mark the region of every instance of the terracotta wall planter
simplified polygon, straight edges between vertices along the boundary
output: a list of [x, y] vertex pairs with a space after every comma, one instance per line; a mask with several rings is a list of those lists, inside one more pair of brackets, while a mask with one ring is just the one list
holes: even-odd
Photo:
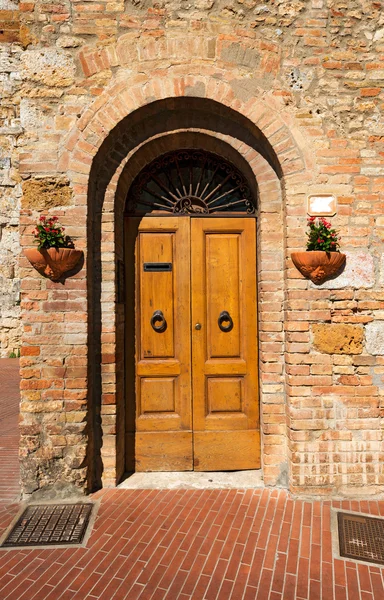
[[346, 255], [339, 252], [311, 251], [304, 251], [302, 252], [295, 252], [291, 254], [292, 261], [296, 267], [302, 274], [305, 278], [310, 278], [313, 283], [317, 284], [321, 284], [327, 279], [335, 275], [341, 270], [345, 263], [346, 259]]
[[41, 274], [47, 277], [53, 281], [59, 280], [63, 274], [73, 269], [78, 263], [83, 255], [83, 251], [70, 248], [53, 248], [38, 250], [34, 248], [29, 249], [25, 249], [24, 252], [29, 261], [36, 270]]

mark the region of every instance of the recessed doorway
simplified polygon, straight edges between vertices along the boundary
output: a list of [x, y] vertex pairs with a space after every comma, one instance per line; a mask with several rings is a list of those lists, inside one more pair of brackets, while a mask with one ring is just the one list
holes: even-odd
[[[218, 471], [260, 469], [260, 453], [256, 271], [256, 221], [249, 188], [236, 168], [209, 155], [199, 161], [191, 158], [192, 151], [174, 153], [172, 164], [160, 160], [149, 166], [133, 185], [128, 204], [129, 209], [125, 224], [126, 282], [126, 471]], [[158, 203], [150, 217], [144, 214], [150, 201]]]

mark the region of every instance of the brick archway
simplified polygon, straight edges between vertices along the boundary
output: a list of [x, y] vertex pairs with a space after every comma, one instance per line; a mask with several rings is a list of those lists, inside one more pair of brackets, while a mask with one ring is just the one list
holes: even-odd
[[[184, 146], [193, 147], [207, 147], [232, 160], [251, 178], [257, 181], [260, 204], [258, 235], [260, 317], [261, 383], [260, 387], [263, 434], [263, 470], [265, 483], [287, 485], [287, 465], [284, 393], [276, 388], [282, 387], [284, 351], [284, 341], [282, 337], [284, 272], [284, 221], [281, 180], [266, 160], [250, 146], [232, 137], [201, 129], [197, 131], [180, 130], [156, 136], [142, 144], [124, 159], [107, 187], [104, 198], [103, 223], [101, 230], [101, 251], [102, 255], [111, 251], [112, 221], [114, 225], [115, 245], [115, 259], [123, 260], [122, 227], [122, 217], [126, 195], [131, 182], [144, 165], [164, 151]], [[115, 392], [111, 393], [109, 384], [103, 385], [102, 396], [107, 413], [106, 424], [103, 428], [103, 440], [109, 442], [100, 450], [104, 467], [103, 478], [104, 485], [113, 485], [123, 473], [124, 435], [122, 430], [123, 418], [123, 383], [118, 376]], [[122, 373], [124, 361], [122, 354], [124, 322], [122, 306], [114, 314], [109, 301], [110, 279], [116, 280], [115, 262], [111, 260], [102, 264], [104, 276], [100, 294], [107, 299], [101, 302], [102, 321], [110, 324], [114, 321], [114, 334], [110, 329], [105, 334], [106, 343], [101, 342], [101, 356], [107, 361], [116, 361], [116, 373]], [[112, 414], [113, 406], [117, 411]]]
[[[130, 154], [115, 174], [106, 192], [106, 209], [104, 213], [106, 226], [104, 236], [110, 231], [110, 218], [114, 221], [116, 260], [123, 260], [122, 229], [124, 205], [129, 186], [142, 167], [164, 152], [182, 147], [203, 147], [219, 154], [235, 163], [251, 182], [257, 183], [257, 193], [259, 200], [258, 249], [258, 263], [260, 342], [260, 394], [263, 454], [263, 474], [267, 484], [286, 484], [287, 456], [286, 450], [285, 407], [284, 394], [276, 392], [276, 386], [281, 386], [284, 356], [284, 341], [281, 337], [281, 324], [283, 320], [284, 256], [284, 219], [281, 182], [266, 160], [250, 147], [233, 138], [202, 130], [196, 131], [181, 130], [151, 139]], [[120, 362], [116, 369], [117, 374], [123, 370], [123, 359], [118, 349], [123, 347], [123, 336], [124, 324], [122, 312], [119, 308], [116, 319], [115, 351]], [[120, 419], [116, 419], [117, 435], [115, 440], [117, 470], [121, 475], [123, 467], [119, 461], [123, 455], [123, 432], [117, 427]], [[116, 407], [123, 406], [122, 390], [124, 382], [118, 382], [115, 399]], [[114, 473], [105, 473], [103, 482], [113, 484]], [[108, 445], [107, 461], [111, 459], [111, 451]], [[108, 251], [108, 244], [102, 244], [102, 251]], [[104, 437], [109, 435], [108, 426], [103, 433]], [[102, 312], [108, 315], [108, 305]], [[112, 262], [109, 269], [114, 270]], [[274, 352], [270, 351], [274, 344]], [[108, 395], [109, 401], [113, 399]]]
[[[114, 141], [119, 138], [119, 129], [124, 127], [129, 116], [135, 125], [152, 117], [159, 118], [159, 102], [163, 102], [172, 108], [172, 103], [176, 104], [181, 98], [191, 103], [204, 101], [212, 103], [212, 120], [231, 120], [248, 133], [248, 137], [273, 167], [286, 177], [313, 167], [313, 161], [300, 132], [286, 124], [291, 120], [275, 97], [251, 98], [246, 103], [236, 98], [230, 85], [222, 81], [213, 81], [209, 76], [153, 78], [148, 84], [129, 86], [129, 80], [121, 81], [122, 73], [119, 80], [109, 87], [83, 114], [67, 138], [59, 163], [59, 168], [72, 171], [73, 175], [88, 174], [100, 155], [104, 156], [114, 149]], [[184, 96], [186, 89], [196, 90], [196, 95]], [[296, 138], [300, 140], [301, 144], [297, 143]]]
[[[150, 83], [132, 85], [124, 73], [86, 110], [67, 139], [59, 163], [59, 169], [69, 175], [74, 191], [73, 208], [67, 211], [79, 217], [78, 235], [87, 239], [86, 256], [88, 340], [73, 338], [74, 347], [66, 346], [66, 352], [86, 357], [87, 379], [78, 379], [75, 371], [67, 371], [64, 385], [76, 391], [68, 393], [68, 397], [79, 398], [79, 405], [88, 397], [88, 406], [83, 426], [77, 428], [79, 442], [71, 447], [72, 459], [65, 462], [65, 482], [71, 481], [78, 487], [91, 489], [101, 485], [102, 472], [104, 485], [114, 485], [121, 474], [121, 468], [116, 461], [118, 438], [116, 434], [120, 422], [119, 405], [115, 400], [120, 392], [116, 383], [116, 369], [121, 359], [115, 344], [116, 321], [115, 304], [115, 265], [116, 249], [113, 228], [115, 200], [117, 177], [128, 156], [155, 134], [161, 135], [185, 127], [189, 129], [199, 129], [230, 143], [250, 165], [264, 194], [265, 201], [264, 230], [259, 237], [264, 246], [261, 280], [263, 293], [270, 294], [277, 288], [279, 296], [279, 322], [268, 320], [262, 335], [264, 362], [276, 364], [276, 357], [282, 358], [284, 350], [281, 327], [283, 304], [285, 254], [283, 240], [284, 206], [282, 196], [289, 198], [290, 186], [307, 177], [312, 157], [298, 145], [285, 121], [283, 107], [276, 98], [251, 98], [245, 102], [237, 98], [229, 85], [213, 78], [202, 68], [200, 76], [180, 77], [171, 70], [168, 79], [152, 77]], [[272, 440], [265, 458], [267, 483], [287, 485], [285, 406], [282, 373], [274, 374], [265, 372], [266, 398], [264, 406], [266, 414], [265, 429]], [[29, 490], [35, 485], [53, 485], [62, 479], [60, 463], [52, 451], [52, 458], [48, 458], [45, 478], [43, 484], [30, 482]], [[28, 472], [33, 473], [34, 456], [27, 455], [23, 460]], [[44, 436], [50, 440], [50, 432], [44, 429]], [[276, 259], [277, 239], [281, 245]], [[271, 339], [271, 333], [276, 331], [277, 340]], [[265, 234], [270, 228], [269, 242]]]

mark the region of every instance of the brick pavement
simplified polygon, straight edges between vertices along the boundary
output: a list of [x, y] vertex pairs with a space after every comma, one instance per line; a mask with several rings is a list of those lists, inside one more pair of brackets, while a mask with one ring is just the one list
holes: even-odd
[[[0, 600], [7, 600], [150, 600], [255, 600], [384, 600], [384, 568], [332, 557], [330, 506], [384, 516], [384, 502], [372, 501], [312, 501], [295, 500], [284, 490], [111, 490], [102, 490], [92, 497], [101, 501], [95, 526], [86, 548], [0, 551]], [[15, 469], [5, 470], [18, 457], [15, 443], [18, 394], [17, 389], [17, 361], [1, 361], [0, 366], [1, 400], [0, 439], [10, 438], [8, 459], [0, 458], [1, 480], [10, 489], [15, 489]], [[8, 525], [20, 507], [8, 499], [0, 500], [0, 534]]]
[[[332, 558], [330, 523], [330, 502], [306, 502], [292, 499], [285, 490], [103, 490], [94, 496], [101, 498], [101, 505], [93, 533], [86, 548], [0, 551], [0, 599], [5, 600], [89, 600], [179, 599], [288, 600], [293, 599], [382, 600], [384, 596], [383, 568]], [[384, 503], [370, 502], [343, 502], [343, 508], [384, 515]], [[3, 528], [18, 508], [14, 505], [0, 512], [0, 523]]]

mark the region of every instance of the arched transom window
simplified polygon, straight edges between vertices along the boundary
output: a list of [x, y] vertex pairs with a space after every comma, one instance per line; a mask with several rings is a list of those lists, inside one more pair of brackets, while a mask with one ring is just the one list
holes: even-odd
[[134, 180], [129, 193], [127, 203], [127, 214], [143, 215], [153, 211], [159, 211], [170, 214], [191, 215], [189, 214], [214, 215], [220, 213], [239, 213], [251, 215], [255, 213], [255, 201], [249, 185], [239, 169], [222, 157], [203, 150], [185, 149], [164, 154], [147, 165]]

